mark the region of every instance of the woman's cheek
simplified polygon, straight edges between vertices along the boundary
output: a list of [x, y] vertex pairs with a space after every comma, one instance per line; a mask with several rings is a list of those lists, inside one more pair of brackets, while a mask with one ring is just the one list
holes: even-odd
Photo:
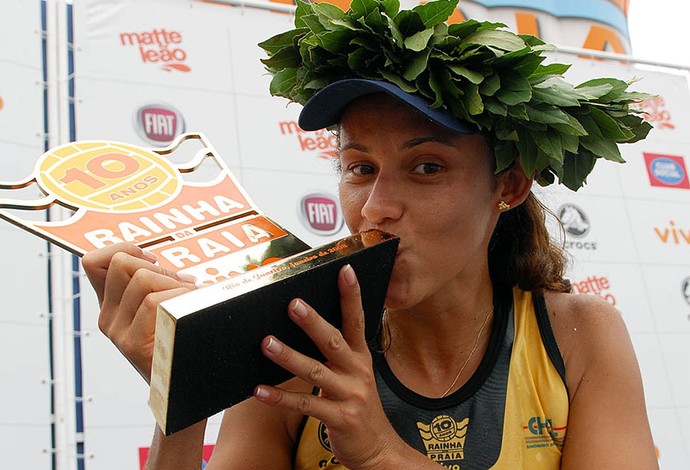
[[351, 232], [356, 232], [360, 230], [360, 225], [362, 221], [361, 210], [367, 199], [362, 200], [361, 192], [353, 189], [346, 185], [341, 184], [339, 192], [339, 198], [344, 220]]

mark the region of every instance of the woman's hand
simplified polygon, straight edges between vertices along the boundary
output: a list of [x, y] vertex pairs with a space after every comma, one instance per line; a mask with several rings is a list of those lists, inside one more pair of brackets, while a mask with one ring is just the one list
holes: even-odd
[[321, 389], [321, 396], [286, 391], [278, 388], [261, 385], [256, 388], [255, 397], [265, 403], [315, 417], [327, 425], [332, 451], [342, 464], [351, 469], [379, 468], [396, 446], [406, 446], [391, 426], [384, 412], [377, 391], [371, 356], [364, 335], [364, 315], [361, 303], [360, 289], [353, 269], [349, 265], [340, 270], [338, 282], [341, 295], [342, 333], [326, 321], [304, 302], [298, 299], [292, 301], [289, 307], [289, 314], [293, 321], [305, 331], [326, 358], [328, 363], [323, 364], [290, 348], [273, 336], [266, 337], [262, 343], [262, 350], [265, 356], [307, 382]]
[[186, 275], [173, 272], [159, 267], [155, 265], [156, 259], [154, 255], [141, 249], [133, 244], [119, 243], [85, 254], [82, 260], [83, 267], [97, 295], [100, 308], [98, 327], [115, 345], [145, 379], [150, 381], [153, 350], [156, 312], [158, 304], [164, 300], [177, 296], [194, 288], [193, 279]]

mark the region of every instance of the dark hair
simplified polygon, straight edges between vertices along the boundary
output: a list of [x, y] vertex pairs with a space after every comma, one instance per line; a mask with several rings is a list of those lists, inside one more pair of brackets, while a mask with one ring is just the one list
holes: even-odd
[[493, 285], [516, 286], [523, 290], [541, 292], [548, 290], [560, 292], [571, 292], [572, 287], [569, 281], [563, 277], [567, 263], [565, 250], [553, 240], [546, 226], [546, 214], [557, 217], [540, 202], [531, 191], [525, 201], [520, 205], [501, 214], [489, 244], [489, 269]]

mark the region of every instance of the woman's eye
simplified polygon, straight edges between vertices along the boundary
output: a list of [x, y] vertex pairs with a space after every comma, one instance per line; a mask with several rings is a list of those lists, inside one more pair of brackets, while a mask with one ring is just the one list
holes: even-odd
[[370, 175], [375, 173], [375, 169], [373, 166], [365, 164], [358, 164], [350, 166], [350, 171], [356, 175]]
[[433, 163], [423, 163], [418, 165], [413, 169], [413, 173], [427, 175], [436, 173], [442, 170], [443, 168], [441, 165]]

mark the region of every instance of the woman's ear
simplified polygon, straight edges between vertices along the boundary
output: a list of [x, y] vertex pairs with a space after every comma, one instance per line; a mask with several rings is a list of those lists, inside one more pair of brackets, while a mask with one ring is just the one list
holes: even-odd
[[496, 193], [498, 199], [496, 207], [502, 211], [522, 204], [529, 194], [533, 183], [533, 178], [527, 177], [524, 172], [518, 160], [516, 160], [510, 167], [503, 171], [498, 176], [499, 180]]

